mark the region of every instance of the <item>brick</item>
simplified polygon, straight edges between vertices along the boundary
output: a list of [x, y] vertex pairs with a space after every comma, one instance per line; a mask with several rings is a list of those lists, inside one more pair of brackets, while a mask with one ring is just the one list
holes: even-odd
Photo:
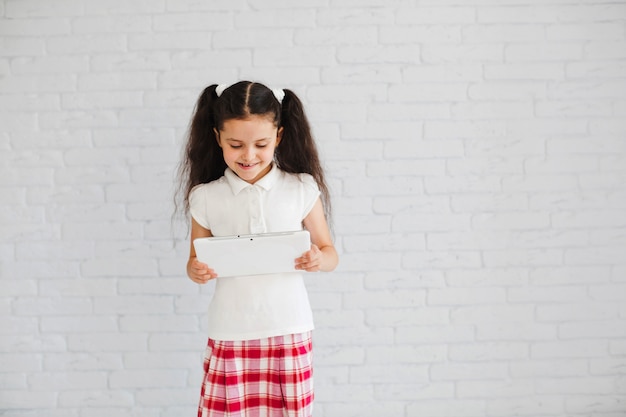
[[41, 370], [41, 356], [32, 357], [34, 356], [32, 354], [18, 353], [0, 353], [0, 363], [2, 366], [3, 372], [9, 373], [21, 373], [25, 375], [28, 373], [35, 373]]
[[406, 211], [433, 213], [440, 213], [450, 212], [448, 200], [448, 196], [433, 196], [419, 195], [418, 194], [406, 196], [375, 196], [371, 205], [374, 212], [378, 214], [393, 214]]
[[343, 301], [346, 308], [352, 309], [366, 306], [386, 308], [391, 308], [423, 306], [425, 298], [425, 292], [422, 290], [415, 290], [411, 291], [405, 290], [389, 291], [383, 294], [379, 291], [373, 292], [348, 293], [343, 295]]
[[[403, 376], [412, 378], [413, 381], [428, 381], [428, 366], [420, 364], [405, 364], [391, 365], [386, 365], [355, 366], [350, 369], [350, 381], [354, 383], [358, 381], [359, 384], [368, 382], [385, 383], [392, 383]], [[431, 365], [436, 366], [437, 364]]]
[[69, 350], [76, 350], [86, 352], [118, 352], [141, 351], [147, 351], [148, 339], [147, 334], [136, 333], [132, 334], [121, 334], [117, 332], [107, 333], [103, 331], [98, 333], [81, 333], [71, 334], [67, 336], [68, 346]]
[[112, 49], [100, 54], [95, 55], [92, 59], [91, 64], [93, 69], [98, 72], [135, 71], [166, 71], [171, 69], [170, 55], [166, 52], [162, 51], [150, 51], [126, 52], [114, 50]]
[[389, 413], [393, 415], [400, 415], [404, 412], [405, 406], [405, 402], [400, 401], [390, 402], [383, 404], [376, 402], [363, 402], [351, 403], [336, 402], [326, 405], [324, 409], [330, 415], [339, 415], [348, 417], [365, 416], [374, 416], [381, 415], [384, 413]]
[[122, 0], [113, 0], [104, 4], [97, 2], [89, 2], [86, 4], [85, 11], [87, 15], [107, 15], [126, 14], [157, 13], [165, 11], [165, 0], [142, 0], [129, 3]]
[[253, 64], [260, 67], [273, 66], [292, 67], [332, 65], [335, 61], [334, 56], [334, 52], [335, 48], [328, 46], [315, 46], [311, 47], [297, 46], [292, 46], [288, 47], [282, 46], [277, 46], [272, 48], [256, 48], [253, 53]]
[[66, 55], [69, 54], [97, 54], [104, 53], [125, 52], [127, 49], [126, 37], [118, 34], [87, 34], [79, 36], [75, 35], [70, 36], [54, 37], [47, 40], [46, 45], [47, 51], [52, 54]]
[[489, 251], [483, 252], [483, 261], [485, 266], [492, 267], [515, 267], [530, 266], [535, 267], [556, 266], [561, 265], [564, 261], [564, 251], [561, 249], [544, 249], [510, 249]]
[[406, 26], [398, 25], [381, 27], [378, 35], [380, 43], [385, 44], [413, 44], [422, 42], [427, 43], [435, 42], [440, 43], [459, 43], [462, 37], [461, 32], [461, 28], [457, 26], [447, 25], [421, 25], [417, 22], [411, 22], [411, 26]]
[[3, 390], [0, 394], [0, 402], [5, 410], [18, 410], [23, 408], [23, 404], [28, 404], [29, 409], [38, 410], [47, 410], [55, 407], [57, 402], [57, 394], [53, 392], [41, 392], [34, 396], [30, 391], [14, 390]]
[[546, 29], [546, 39], [549, 41], [561, 41], [582, 40], [586, 41], [609, 40], [619, 40], [623, 39], [623, 32], [619, 22], [595, 22], [597, 23], [573, 24], [557, 24], [549, 25]]
[[528, 398], [518, 398], [496, 399], [489, 402], [487, 406], [487, 415], [508, 415], [511, 413], [516, 413], [520, 416], [553, 415], [558, 415], [564, 413], [564, 402], [562, 398], [557, 396], [552, 397], [547, 395], [539, 396], [536, 395]]
[[576, 378], [542, 379], [536, 383], [536, 392], [541, 395], [546, 394], [603, 394], [610, 391], [614, 383], [613, 378], [591, 377], [584, 378], [586, 379]]
[[[188, 404], [197, 401], [197, 389], [190, 388], [174, 389], [156, 389], [149, 389], [140, 391], [136, 398], [137, 403], [151, 409], [158, 406], [168, 409], [179, 406], [181, 404]], [[180, 413], [188, 414], [188, 412], [177, 411], [171, 411], [174, 415]]]
[[548, 87], [548, 97], [555, 99], [567, 99], [567, 100], [583, 98], [587, 100], [601, 98], [622, 97], [626, 89], [626, 83], [619, 80], [611, 80], [593, 81], [575, 81], [559, 83]]
[[566, 341], [550, 341], [534, 343], [531, 347], [531, 358], [586, 358], [601, 357], [606, 354], [608, 347], [608, 342], [601, 340], [568, 340]]
[[66, 109], [74, 110], [81, 109], [100, 109], [126, 107], [140, 107], [143, 105], [142, 94], [139, 92], [105, 92], [97, 93], [92, 92], [88, 93], [74, 93], [62, 94], [61, 99], [61, 108]]
[[[71, 22], [71, 28], [73, 33], [80, 34], [115, 34], [131, 32], [146, 32], [150, 31], [152, 24], [151, 16], [135, 14], [133, 15], [99, 16], [87, 15], [75, 17]], [[158, 14], [154, 19], [158, 19]]]
[[[442, 175], [445, 171], [445, 162], [441, 159], [422, 159], [418, 165], [412, 161], [407, 159], [403, 160], [396, 159], [392, 161], [379, 162], [373, 161], [367, 163], [366, 170], [367, 175], [371, 177], [384, 176], [393, 170], [400, 176], [415, 176]], [[429, 197], [421, 199], [424, 200], [423, 207], [438, 205], [448, 208], [449, 204], [445, 201], [440, 203], [436, 197]], [[380, 207], [377, 198], [373, 205]], [[386, 211], [385, 208], [376, 212]]]
[[319, 72], [321, 80], [325, 83], [344, 83], [348, 82], [356, 85], [365, 83], [368, 84], [379, 82], [398, 83], [402, 80], [402, 71], [398, 68], [392, 67], [375, 63], [365, 65], [361, 65], [357, 67], [336, 67], [322, 68]]
[[89, 59], [85, 56], [74, 56], [70, 55], [62, 56], [52, 56], [39, 57], [17, 58], [13, 59], [11, 63], [11, 67], [14, 74], [42, 74], [46, 75], [58, 73], [59, 74], [67, 74], [68, 72], [77, 73], [85, 73], [89, 71]]
[[43, 366], [44, 370], [49, 371], [58, 371], [54, 374], [58, 375], [64, 371], [72, 371], [76, 374], [82, 371], [101, 371], [121, 369], [124, 367], [121, 355], [114, 353], [80, 353], [76, 352], [66, 353], [54, 353], [46, 355]]
[[71, 316], [45, 317], [41, 318], [41, 329], [43, 332], [58, 333], [88, 333], [97, 329], [103, 332], [109, 332], [113, 333], [119, 330], [116, 318], [112, 316], [96, 316], [90, 315], [86, 318], [86, 312], [81, 315]]
[[479, 380], [500, 379], [505, 378], [508, 373], [506, 364], [496, 363], [475, 363], [471, 364], [467, 363], [462, 364], [450, 363], [436, 363], [431, 366], [431, 373], [433, 381], [438, 381], [442, 380], [447, 381]]
[[[286, 9], [282, 10], [278, 9], [272, 10], [265, 10], [243, 11], [234, 15], [234, 25], [238, 28], [252, 28], [285, 27], [303, 28], [304, 27], [314, 27], [316, 22], [316, 14], [314, 9]], [[222, 22], [227, 21], [231, 14], [223, 13], [220, 19], [210, 18], [212, 19], [203, 18], [205, 26], [207, 20], [218, 20]]]
[[468, 89], [468, 96], [470, 99], [483, 100], [529, 100], [537, 98], [545, 98], [547, 95], [547, 88], [544, 82], [530, 80], [521, 80], [513, 82], [497, 80], [499, 81], [488, 80], [480, 83], [471, 84]]
[[60, 110], [60, 98], [58, 94], [41, 94], [31, 93], [33, 94], [19, 95], [8, 94], [0, 97], [0, 109], [8, 111], [12, 110], [33, 112], [37, 111], [54, 110]]
[[425, 123], [424, 137], [427, 139], [469, 139], [478, 138], [485, 139], [504, 136], [505, 126], [504, 122], [494, 121], [430, 121]]
[[528, 343], [524, 342], [488, 342], [486, 343], [474, 343], [470, 345], [462, 344], [457, 344], [449, 346], [448, 354], [449, 358], [456, 362], [478, 362], [508, 360], [522, 360], [528, 357]]
[[485, 176], [472, 175], [464, 176], [456, 175], [458, 176], [432, 177], [425, 177], [424, 180], [426, 193], [431, 194], [444, 194], [467, 193], [499, 193], [502, 191], [501, 186], [501, 179], [497, 176], [493, 175]]
[[396, 23], [401, 25], [424, 24], [428, 25], [441, 24], [470, 24], [475, 22], [476, 14], [476, 9], [472, 7], [462, 7], [458, 6], [454, 7], [435, 7], [429, 6], [427, 7], [401, 7], [396, 10]]
[[389, 102], [421, 102], [444, 101], [463, 101], [467, 99], [467, 83], [461, 82], [457, 83], [448, 82], [444, 83], [430, 83], [414, 84], [392, 85], [389, 90]]
[[472, 44], [464, 44], [428, 44], [423, 46], [421, 55], [424, 63], [432, 64], [469, 63], [480, 63], [484, 62], [491, 63], [498, 63], [503, 61], [504, 57], [504, 46], [497, 44], [488, 44], [484, 43]]
[[[398, 308], [381, 310], [369, 310], [365, 322], [368, 326], [379, 326], [392, 325], [397, 328], [408, 326], [408, 327], [417, 326], [444, 325], [449, 324], [448, 310], [443, 308], [429, 307], [423, 307], [421, 308], [414, 308], [410, 310]], [[398, 307], [402, 307], [404, 303], [398, 303]]]
[[599, 394], [591, 395], [586, 395], [583, 394], [572, 396], [566, 400], [566, 410], [588, 410], [592, 412], [603, 413], [610, 416], [619, 416], [623, 409], [624, 403], [622, 396], [604, 395]]
[[[586, 289], [583, 287], [570, 286], [560, 287], [541, 287], [511, 288], [507, 290], [507, 298], [510, 302], [515, 303], [533, 302], [534, 303], [553, 303], [574, 302], [584, 302], [587, 298]], [[539, 312], [540, 306], [537, 307]]]
[[[5, 36], [40, 36], [65, 35], [71, 33], [71, 20], [66, 16], [58, 17], [40, 18], [42, 17], [28, 18], [24, 17], [12, 19], [3, 19], [0, 31], [0, 35]], [[3, 15], [0, 9], [0, 15]]]
[[135, 71], [131, 72], [118, 71], [114, 72], [108, 72], [100, 73], [98, 72], [86, 74], [79, 74], [77, 83], [79, 91], [99, 91], [122, 90], [126, 91], [141, 90], [152, 90], [156, 88], [157, 84], [157, 76], [156, 72], [148, 71]]
[[391, 347], [383, 346], [365, 347], [365, 357], [368, 363], [385, 364], [390, 357], [396, 358], [395, 363], [427, 363], [444, 362], [446, 359], [446, 350], [444, 345], [427, 345], [423, 346], [407, 345], [396, 345]]
[[474, 327], [463, 325], [452, 325], [444, 326], [439, 325], [435, 326], [421, 326], [401, 327], [396, 330], [396, 339], [397, 343], [406, 344], [413, 344], [424, 345], [436, 343], [438, 344], [445, 343], [454, 343], [474, 341]]
[[393, 24], [395, 22], [394, 11], [390, 9], [380, 8], [361, 7], [357, 8], [349, 7], [341, 7], [343, 8], [322, 9], [316, 10], [316, 17], [315, 21], [318, 26], [348, 26]]
[[476, 230], [501, 230], [532, 229], [544, 229], [549, 227], [551, 222], [551, 217], [548, 213], [540, 212], [519, 212], [517, 213], [496, 213], [476, 214], [472, 216], [471, 220], [472, 228]]
[[425, 236], [422, 234], [410, 234], [404, 233], [402, 234], [388, 234], [383, 237], [378, 235], [365, 236], [345, 237], [343, 241], [343, 247], [348, 252], [368, 252], [373, 250], [382, 251], [396, 251], [402, 248], [405, 250], [424, 250], [426, 245], [425, 242]]
[[12, 18], [48, 17], [65, 16], [75, 16], [83, 14], [84, 9], [83, 4], [80, 0], [60, 0], [57, 4], [53, 5], [49, 3], [35, 0], [8, 1], [6, 7], [6, 16]]
[[135, 404], [133, 396], [130, 392], [121, 390], [114, 390], [109, 388], [102, 390], [78, 390], [61, 392], [58, 397], [59, 405], [64, 407], [89, 408], [95, 410], [105, 407], [131, 407]]
[[450, 205], [453, 212], [482, 212], [489, 211], [493, 212], [519, 210], [524, 210], [528, 209], [528, 195], [520, 193], [497, 193], [481, 194], [478, 193], [474, 194], [459, 194], [450, 196]]
[[482, 288], [463, 288], [429, 289], [427, 295], [426, 302], [428, 306], [437, 305], [469, 305], [489, 303], [497, 303], [505, 301], [505, 293], [504, 289], [496, 288]]
[[417, 216], [413, 213], [399, 214], [394, 217], [391, 224], [391, 230], [395, 232], [405, 231], [412, 232], [442, 231], [459, 229], [463, 230], [469, 228], [470, 219], [468, 215], [464, 214], [454, 214], [450, 213], [442, 214], [435, 214], [425, 213]]
[[546, 31], [541, 25], [535, 24], [520, 24], [514, 25], [495, 24], [491, 25], [468, 25], [462, 28], [462, 41], [469, 43], [480, 43], [523, 42], [540, 42], [544, 40]]
[[564, 339], [578, 339], [585, 338], [589, 339], [614, 338], [618, 338], [623, 337], [626, 332], [620, 324], [619, 320], [612, 321], [585, 321], [560, 324], [559, 329], [559, 334]]
[[475, 268], [481, 266], [480, 256], [479, 252], [475, 251], [427, 251], [423, 252], [418, 252], [410, 253], [402, 258], [402, 266], [405, 268], [422, 269], [420, 268], [433, 269]]
[[173, 331], [174, 332], [191, 332], [199, 329], [198, 317], [192, 316], [186, 316], [180, 315], [173, 317], [158, 315], [133, 315], [120, 318], [120, 331], [133, 333], [138, 332]]
[[576, 79], [581, 78], [620, 78], [624, 71], [625, 64], [618, 61], [594, 61], [590, 62], [585, 60], [585, 61], [570, 63], [566, 65], [566, 76], [571, 79], [572, 78]]
[[490, 399], [496, 397], [504, 397], [511, 398], [532, 396], [535, 392], [534, 384], [531, 380], [512, 381], [508, 380], [506, 381], [461, 381], [456, 385], [457, 395], [461, 398], [486, 398]]
[[369, 272], [365, 278], [365, 288], [370, 289], [377, 289], [386, 288], [390, 289], [413, 288], [422, 288], [441, 287], [444, 283], [444, 279], [443, 272], [438, 270], [421, 270], [417, 271], [379, 271]]
[[424, 401], [414, 402], [407, 406], [408, 415], [426, 415], [436, 417], [480, 417], [486, 415], [486, 400], [459, 400], [451, 401], [448, 399], [429, 399]]
[[450, 398], [454, 390], [453, 384], [447, 383], [428, 383], [424, 384], [414, 383], [409, 384], [388, 384], [375, 386], [374, 398], [389, 400], [399, 400], [410, 401], [418, 399], [427, 399]]
[[[371, 101], [375, 102], [384, 101], [387, 97], [387, 86], [380, 84], [375, 84], [367, 85], [348, 86], [344, 85], [312, 86], [307, 91], [307, 99], [311, 101], [332, 102], [336, 102]], [[388, 132], [394, 128], [386, 126]], [[379, 123], [378, 126], [385, 126], [383, 123]], [[375, 131], [380, 129], [370, 129]]]
[[455, 140], [422, 140], [400, 141], [394, 140], [385, 143], [384, 156], [391, 159], [407, 159], [405, 158], [420, 159], [454, 157], [462, 155], [463, 151], [463, 145], [461, 141]]
[[538, 380], [551, 376], [558, 377], [575, 377], [586, 376], [588, 373], [587, 359], [560, 359], [556, 358], [551, 360], [540, 360], [516, 361], [511, 363], [511, 375], [515, 378], [535, 378]]
[[338, 62], [344, 64], [372, 64], [381, 62], [395, 64], [401, 63], [408, 64], [415, 64], [421, 62], [420, 53], [420, 47], [415, 45], [401, 46], [380, 46], [347, 46], [339, 47], [336, 54]]
[[13, 303], [12, 308], [15, 315], [22, 316], [34, 316], [77, 315], [84, 315], [89, 314], [92, 310], [92, 304], [91, 300], [83, 298], [74, 298], [70, 300], [66, 300], [58, 298], [42, 298], [44, 297], [30, 298], [23, 297]]
[[411, 67], [403, 69], [402, 73], [404, 81], [413, 84], [426, 81], [435, 82], [445, 82], [460, 83], [469, 81], [478, 82], [483, 82], [483, 73], [482, 66], [478, 64], [460, 64], [455, 66], [445, 65], [424, 65]]
[[525, 63], [487, 64], [484, 69], [484, 75], [487, 80], [512, 80], [516, 79], [533, 80], [560, 80], [564, 78], [564, 65], [561, 63]]
[[380, 36], [376, 27], [372, 26], [363, 26], [345, 27], [340, 26], [329, 28], [298, 28], [292, 37], [295, 45], [327, 45], [331, 46], [350, 45], [372, 45], [376, 44]]
[[446, 281], [449, 285], [454, 287], [458, 286], [463, 287], [473, 286], [480, 287], [486, 286], [489, 287], [501, 285], [508, 287], [525, 286], [528, 281], [528, 271], [520, 268], [492, 268], [488, 269], [479, 269], [475, 270], [467, 269], [459, 269], [451, 270], [446, 272]]
[[54, 387], [62, 391], [67, 391], [79, 389], [107, 389], [107, 374], [104, 372], [95, 372], [54, 372], [38, 373], [28, 378], [28, 382], [31, 389], [35, 391], [45, 391], [50, 387]]

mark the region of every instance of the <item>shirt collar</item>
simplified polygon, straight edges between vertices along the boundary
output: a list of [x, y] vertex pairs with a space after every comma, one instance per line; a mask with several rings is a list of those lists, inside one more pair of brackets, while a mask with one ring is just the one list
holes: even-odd
[[272, 167], [268, 173], [254, 184], [251, 184], [243, 180], [234, 173], [230, 168], [226, 168], [224, 175], [232, 191], [235, 195], [239, 194], [243, 190], [249, 187], [253, 187], [257, 186], [262, 188], [267, 191], [274, 185], [281, 171], [272, 163]]

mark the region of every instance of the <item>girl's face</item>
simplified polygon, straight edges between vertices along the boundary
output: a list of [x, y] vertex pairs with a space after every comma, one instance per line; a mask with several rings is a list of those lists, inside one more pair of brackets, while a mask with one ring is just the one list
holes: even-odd
[[270, 171], [275, 149], [281, 140], [282, 130], [277, 128], [271, 119], [260, 115], [252, 115], [245, 119], [232, 119], [224, 121], [222, 130], [216, 133], [218, 143], [222, 150], [226, 165], [242, 179], [247, 182], [253, 184], [264, 176]]

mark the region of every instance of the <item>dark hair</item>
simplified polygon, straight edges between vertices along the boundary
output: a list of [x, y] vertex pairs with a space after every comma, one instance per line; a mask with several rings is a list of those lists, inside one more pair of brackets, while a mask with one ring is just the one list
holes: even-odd
[[185, 213], [189, 211], [189, 196], [192, 189], [198, 184], [207, 183], [222, 177], [227, 166], [223, 158], [222, 150], [218, 144], [214, 129], [221, 130], [225, 121], [235, 119], [244, 119], [252, 115], [260, 115], [268, 117], [278, 128], [283, 127], [282, 139], [274, 154], [277, 167], [288, 173], [306, 173], [312, 175], [319, 187], [326, 215], [330, 217], [330, 198], [319, 156], [302, 103], [293, 91], [284, 88], [284, 97], [281, 105], [271, 89], [262, 84], [248, 81], [241, 81], [226, 88], [218, 98], [216, 91], [217, 85], [212, 85], [204, 89], [197, 101], [189, 130], [183, 159], [179, 167], [179, 178]]

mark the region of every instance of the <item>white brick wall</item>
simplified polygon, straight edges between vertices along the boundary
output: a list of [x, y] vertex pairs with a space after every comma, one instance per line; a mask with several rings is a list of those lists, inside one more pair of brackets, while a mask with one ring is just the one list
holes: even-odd
[[205, 312], [212, 286], [199, 288], [184, 276], [188, 244], [181, 221], [171, 222], [173, 175], [195, 99], [205, 85], [246, 78], [295, 89], [305, 101], [326, 164], [334, 198], [334, 223], [341, 264], [336, 273], [309, 277], [308, 284], [318, 327], [316, 331], [316, 417], [552, 417], [556, 416], [617, 417], [626, 415], [626, 2], [619, 0], [408, 0], [210, 1], [172, 0], [0, 0], [0, 417], [175, 417], [195, 415], [205, 337]]

